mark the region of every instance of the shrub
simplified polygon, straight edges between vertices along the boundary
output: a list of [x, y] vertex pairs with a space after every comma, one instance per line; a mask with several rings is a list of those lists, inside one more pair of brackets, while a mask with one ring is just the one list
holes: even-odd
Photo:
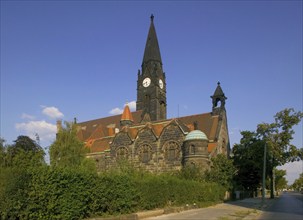
[[147, 175], [145, 178], [137, 180], [137, 184], [140, 195], [140, 209], [151, 209], [155, 208], [164, 207], [167, 205], [182, 205], [187, 204], [200, 203], [209, 201], [214, 202], [222, 201], [225, 192], [224, 188], [215, 183], [200, 182], [193, 180], [188, 180], [169, 175], [161, 175], [157, 176], [153, 175]]
[[138, 210], [159, 208], [171, 205], [197, 204], [208, 201], [216, 202], [223, 199], [224, 189], [216, 183], [211, 183], [201, 182], [194, 180], [189, 180], [168, 174], [156, 175], [148, 173], [131, 171], [131, 172], [112, 171], [98, 175], [97, 173], [90, 172], [86, 169], [66, 168], [43, 166], [42, 167], [23, 170], [15, 168], [8, 168], [1, 170], [0, 199], [0, 210], [1, 218], [6, 219], [80, 219], [97, 215], [104, 215], [123, 214], [133, 212]]

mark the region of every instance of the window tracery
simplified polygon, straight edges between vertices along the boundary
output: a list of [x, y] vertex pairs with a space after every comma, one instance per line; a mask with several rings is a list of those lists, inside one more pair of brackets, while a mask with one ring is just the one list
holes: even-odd
[[174, 141], [169, 141], [165, 143], [163, 148], [164, 148], [165, 155], [165, 159], [168, 161], [175, 161], [180, 159], [180, 151], [181, 153], [180, 147], [178, 143]]
[[152, 149], [150, 145], [146, 144], [142, 144], [139, 148], [138, 152], [139, 160], [143, 163], [148, 163], [152, 158]]
[[127, 159], [128, 157], [128, 149], [125, 147], [119, 147], [116, 151], [116, 156], [118, 160], [121, 159]]

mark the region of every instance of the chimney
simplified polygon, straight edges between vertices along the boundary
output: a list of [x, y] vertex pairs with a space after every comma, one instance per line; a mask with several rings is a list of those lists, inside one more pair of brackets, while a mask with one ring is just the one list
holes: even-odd
[[57, 120], [56, 124], [57, 128], [57, 133], [59, 133], [62, 129], [62, 120]]
[[193, 125], [194, 123], [194, 130], [198, 130], [198, 121], [194, 121]]
[[114, 136], [115, 134], [115, 124], [111, 124], [107, 126], [108, 130], [108, 136]]

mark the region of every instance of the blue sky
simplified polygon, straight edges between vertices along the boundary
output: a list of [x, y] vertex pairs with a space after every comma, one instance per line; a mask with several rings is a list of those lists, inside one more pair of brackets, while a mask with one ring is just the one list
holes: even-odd
[[[136, 90], [137, 72], [141, 67], [144, 49], [150, 22], [151, 12], [155, 17], [154, 21], [159, 42], [164, 69], [167, 77], [167, 98], [169, 118], [212, 111], [211, 97], [219, 80], [227, 98], [226, 105], [228, 117], [229, 133], [232, 145], [239, 142], [241, 130], [255, 130], [258, 123], [273, 122], [273, 116], [282, 109], [291, 107], [302, 112], [302, 1], [1, 1], [1, 121], [0, 136], [10, 143], [20, 134], [33, 136], [37, 132], [44, 147], [49, 146], [54, 139], [56, 130], [55, 124], [57, 117], [70, 122], [75, 116], [79, 122], [108, 116], [122, 108], [126, 102], [136, 101]], [[287, 165], [288, 179], [291, 183], [302, 170], [302, 162]], [[295, 127], [296, 134], [292, 144], [302, 148], [302, 123]]]

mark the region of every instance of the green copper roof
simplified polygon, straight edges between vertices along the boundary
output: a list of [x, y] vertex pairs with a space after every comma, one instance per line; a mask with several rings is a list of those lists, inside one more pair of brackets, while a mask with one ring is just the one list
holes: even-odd
[[192, 132], [188, 133], [185, 139], [185, 141], [192, 140], [208, 140], [207, 136], [206, 135], [206, 134], [199, 130], [193, 130], [195, 131], [190, 131]]

